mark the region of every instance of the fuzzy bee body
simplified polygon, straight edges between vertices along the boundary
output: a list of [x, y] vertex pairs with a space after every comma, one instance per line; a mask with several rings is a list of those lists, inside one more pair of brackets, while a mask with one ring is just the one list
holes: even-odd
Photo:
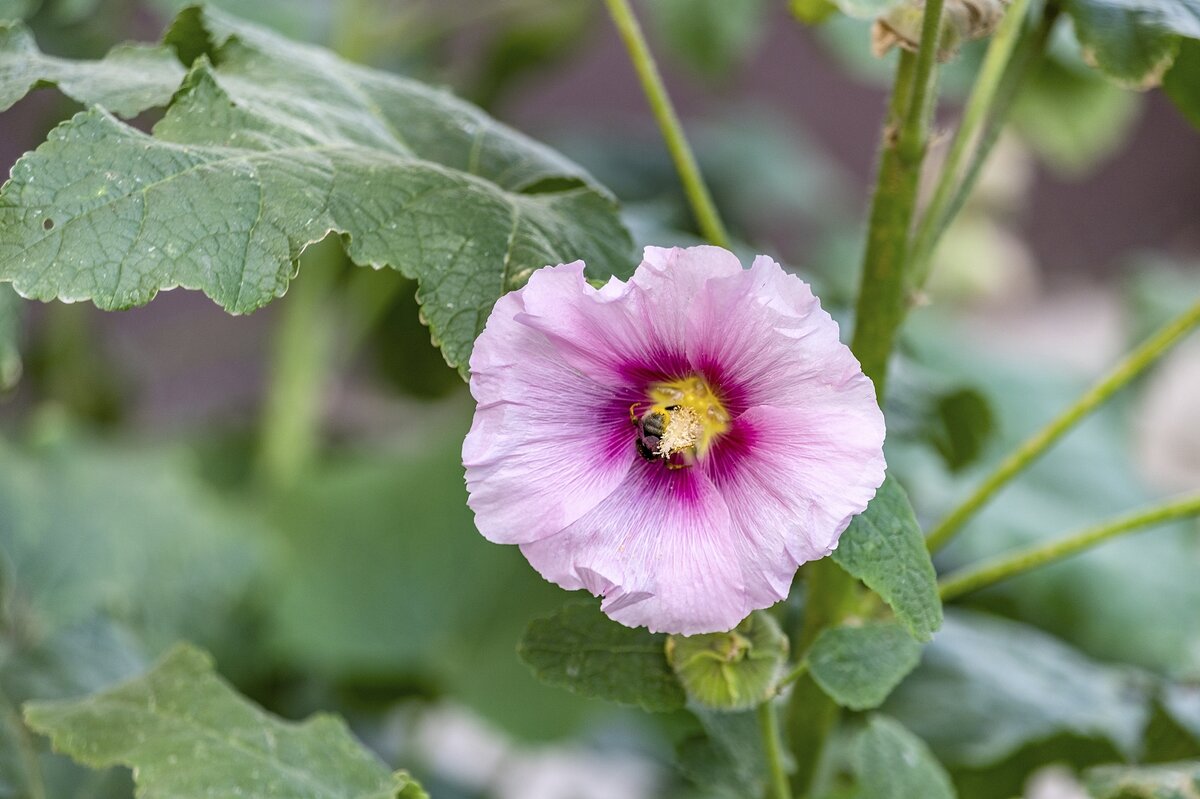
[[653, 411], [640, 418], [636, 414], [637, 404], [630, 409], [631, 420], [637, 428], [637, 435], [635, 441], [638, 453], [646, 460], [651, 461], [665, 459], [659, 450], [661, 439], [670, 421], [669, 413], [679, 406], [669, 407], [662, 411]]

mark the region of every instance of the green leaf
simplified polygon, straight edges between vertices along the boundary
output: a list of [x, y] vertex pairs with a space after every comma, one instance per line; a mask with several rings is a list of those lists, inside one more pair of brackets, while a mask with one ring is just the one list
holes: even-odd
[[1011, 113], [1013, 123], [1021, 136], [1052, 169], [1068, 176], [1082, 175], [1108, 158], [1127, 140], [1141, 109], [1140, 96], [1113, 84], [1093, 71], [1070, 62], [1067, 57], [1043, 59], [1022, 86]]
[[542, 266], [584, 258], [596, 278], [632, 270], [630, 243], [611, 198], [578, 167], [446, 93], [403, 78], [351, 65], [326, 51], [289, 41], [216, 12], [191, 9], [180, 16], [167, 39], [185, 57], [196, 56], [194, 68], [150, 136], [94, 108], [55, 128], [46, 143], [19, 161], [0, 197], [0, 279], [12, 281], [20, 294], [35, 299], [90, 300], [107, 310], [147, 303], [159, 290], [179, 286], [202, 290], [230, 313], [250, 312], [285, 292], [300, 251], [336, 230], [356, 264], [395, 268], [418, 282], [423, 315], [448, 362], [466, 374], [469, 352], [496, 299]]
[[857, 711], [878, 707], [907, 674], [915, 668], [919, 660], [921, 647], [900, 624], [889, 621], [871, 621], [858, 626], [840, 626], [826, 629], [815, 640], [806, 658], [811, 676], [826, 693], [841, 705]]
[[856, 517], [841, 537], [832, 557], [845, 570], [862, 581], [886, 601], [916, 639], [927, 641], [942, 622], [942, 610], [936, 584], [936, 575], [924, 542], [924, 538], [904, 489], [889, 474], [865, 512]]
[[[998, 584], [973, 600], [1051, 632], [1098, 659], [1136, 664], [1166, 674], [1200, 674], [1200, 615], [1192, 612], [1200, 603], [1200, 581], [1195, 579], [1196, 547], [1193, 524], [1167, 525], [1150, 535], [1129, 537]], [[1155, 500], [1130, 446], [1129, 413], [1137, 404], [1115, 403], [1098, 410], [1080, 429], [1063, 440], [1006, 489], [1004, 501], [991, 503], [940, 556], [948, 569], [1049, 540], [1078, 527], [1103, 520]], [[944, 323], [913, 332], [911, 348], [929, 368], [979, 387], [991, 402], [998, 420], [996, 444], [989, 448], [987, 467], [1076, 399], [1095, 378], [1032, 358], [1002, 359], [963, 345], [961, 331]], [[894, 471], [910, 476], [922, 514], [934, 519], [948, 512], [972, 490], [984, 472], [972, 469], [955, 480], [929, 465], [927, 454], [907, 451], [890, 440], [889, 464]]]
[[146, 663], [141, 646], [126, 627], [101, 615], [56, 632], [44, 640], [33, 643], [21, 640], [16, 636], [5, 636], [6, 652], [0, 664], [0, 688], [15, 706], [34, 699], [56, 699], [83, 695], [137, 675], [145, 669]]
[[691, 711], [703, 727], [704, 735], [684, 740], [679, 748], [678, 759], [679, 767], [686, 777], [705, 792], [701, 795], [732, 799], [744, 799], [748, 796], [759, 796], [764, 794], [767, 760], [757, 715], [754, 711], [724, 712], [695, 708]]
[[411, 780], [401, 774], [390, 774], [384, 765], [354, 740], [343, 721], [327, 716], [315, 717], [301, 724], [285, 722], [250, 704], [215, 674], [209, 655], [184, 644], [172, 650], [145, 676], [102, 693], [74, 701], [35, 702], [26, 706], [25, 717], [32, 728], [50, 737], [56, 748], [94, 769], [122, 764], [134, 770], [139, 795], [171, 796], [181, 799], [233, 795], [326, 797], [344, 799], [382, 799], [400, 796]]
[[936, 417], [938, 424], [933, 435], [933, 442], [952, 472], [961, 470], [978, 459], [994, 428], [994, 421], [988, 401], [975, 389], [963, 388], [940, 395], [936, 403]]
[[955, 794], [947, 774], [922, 741], [893, 719], [874, 715], [856, 740], [852, 756], [852, 766], [864, 796], [873, 799], [954, 799]]
[[1148, 766], [1107, 766], [1090, 769], [1083, 777], [1090, 795], [1096, 799], [1200, 799], [1200, 762], [1181, 762], [1168, 764]]
[[1158, 0], [1150, 4], [1139, 0], [1066, 0], [1063, 6], [1074, 22], [1076, 33], [1088, 59], [1109, 76], [1127, 85], [1143, 88], [1157, 84], [1177, 53], [1180, 37], [1200, 38], [1200, 5], [1194, 0]]
[[663, 40], [673, 54], [694, 70], [709, 77], [721, 77], [746, 60], [762, 38], [768, 7], [766, 0], [650, 0], [644, 6], [656, 38]]
[[[1166, 763], [1200, 757], [1200, 741], [1191, 728], [1195, 716], [1189, 717], [1199, 706], [1195, 700], [1200, 697], [1200, 690], [1192, 686], [1179, 686], [1168, 683], [1160, 686], [1153, 703], [1150, 718], [1143, 731], [1139, 759], [1140, 763]], [[1176, 691], [1181, 692], [1173, 697]]]
[[1181, 43], [1178, 55], [1173, 65], [1163, 78], [1163, 90], [1185, 117], [1196, 127], [1200, 129], [1200, 41], [1193, 39], [1184, 39]]
[[46, 429], [42, 445], [24, 449], [0, 442], [0, 549], [10, 573], [8, 612], [22, 627], [46, 636], [91, 619], [101, 610], [129, 624], [151, 650], [171, 644], [184, 635], [216, 643], [226, 632], [226, 614], [245, 598], [250, 582], [262, 564], [261, 529], [254, 519], [220, 505], [214, 495], [189, 474], [184, 453], [145, 451], [74, 441], [61, 432]]
[[1132, 757], [1149, 713], [1145, 690], [1129, 672], [1095, 663], [1059, 640], [1026, 625], [973, 612], [956, 611], [947, 614], [945, 626], [924, 651], [921, 666], [891, 695], [884, 709], [929, 743], [940, 759], [953, 767], [982, 767], [998, 762], [1016, 752], [1025, 744], [1065, 733], [1079, 738], [1103, 740]]
[[0, 0], [0, 20], [17, 20], [24, 19], [31, 15], [36, 8], [38, 4], [37, 0]]
[[608, 706], [541, 683], [518, 657], [514, 647], [533, 617], [552, 612], [563, 605], [563, 592], [533, 571], [517, 549], [488, 543], [475, 529], [463, 485], [460, 446], [474, 406], [462, 381], [445, 369], [458, 386], [452, 401], [410, 407], [405, 423], [411, 427], [395, 447], [348, 450], [316, 469], [274, 502], [269, 514], [285, 554], [272, 580], [270, 650], [292, 667], [326, 676], [344, 684], [427, 685], [431, 693], [448, 695], [520, 738], [543, 740], [571, 735], [593, 714], [611, 711]]
[[99, 105], [123, 117], [132, 117], [149, 108], [167, 104], [186, 72], [169, 47], [142, 45], [119, 45], [98, 61], [72, 61], [45, 55], [39, 51], [30, 32], [21, 23], [0, 23], [0, 111], [7, 110], [36, 86], [55, 85], [66, 95], [84, 105]]
[[77, 767], [65, 758], [45, 752], [44, 742], [25, 727], [18, 708], [29, 699], [54, 699], [80, 696], [141, 673], [146, 668], [140, 647], [128, 630], [108, 619], [97, 617], [80, 624], [64, 629], [41, 641], [27, 634], [13, 635], [11, 625], [4, 628], [10, 632], [0, 633], [0, 795], [23, 797], [41, 795], [101, 796], [96, 787], [115, 780], [115, 775], [99, 775]]
[[649, 711], [664, 712], [683, 708], [686, 697], [665, 655], [666, 635], [650, 633], [643, 628], [628, 628], [606, 617], [595, 602], [571, 602], [548, 617], [533, 621], [518, 645], [518, 653], [540, 679], [583, 695], [640, 707]]
[[690, 699], [704, 707], [721, 710], [745, 710], [762, 703], [774, 695], [776, 682], [788, 651], [788, 640], [773, 617], [763, 612], [754, 612], [730, 631], [689, 636], [671, 635], [666, 642], [666, 656]]
[[18, 711], [5, 697], [0, 696], [0, 789], [5, 795], [21, 797], [36, 795], [34, 785], [39, 778], [40, 766], [35, 746], [31, 740], [32, 736], [24, 727]]

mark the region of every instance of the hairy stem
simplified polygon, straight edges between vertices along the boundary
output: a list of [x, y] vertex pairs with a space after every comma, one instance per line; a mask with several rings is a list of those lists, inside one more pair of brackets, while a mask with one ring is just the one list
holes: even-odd
[[1170, 521], [1200, 515], [1200, 493], [1162, 505], [1128, 515], [1084, 530], [1056, 541], [1034, 546], [955, 572], [939, 581], [939, 593], [945, 602], [1046, 564], [1065, 558], [1123, 534]]
[[701, 233], [711, 243], [728, 249], [730, 245], [728, 236], [695, 160], [694, 154], [684, 134], [681, 123], [667, 93], [660, 73], [638, 22], [627, 0], [605, 0], [611, 16], [625, 45], [672, 158]]
[[758, 706], [758, 716], [768, 769], [768, 799], [792, 799], [791, 788], [784, 766], [780, 728], [774, 700], [772, 697]]
[[1200, 300], [1167, 324], [1126, 357], [1111, 371], [1061, 414], [1006, 457], [970, 496], [936, 526], [927, 539], [929, 550], [936, 551], [950, 541], [961, 529], [1000, 489], [1034, 462], [1067, 432], [1160, 358], [1187, 333], [1200, 324]]
[[990, 43], [941, 172], [932, 199], [919, 224], [910, 253], [909, 286], [916, 289], [923, 286], [928, 276], [931, 256], [937, 241], [950, 222], [952, 201], [955, 195], [970, 189], [966, 184], [971, 172], [963, 174], [963, 162], [972, 146], [983, 156], [991, 144], [982, 133], [986, 124], [994, 124], [1003, 119], [1004, 113], [998, 106], [997, 99], [1006, 77], [1016, 72], [1022, 72], [1026, 59], [1014, 57], [1019, 42], [1027, 42], [1030, 38], [1025, 33], [1025, 19], [1033, 0], [1015, 0], [1006, 12]]
[[927, 146], [929, 121], [936, 92], [936, 57], [940, 33], [943, 0], [927, 0], [923, 21], [921, 43], [916, 54], [901, 51], [892, 97], [884, 127], [882, 148], [875, 192], [873, 196], [852, 347], [866, 374], [872, 378], [881, 402], [885, 392], [888, 363], [898, 330], [907, 311], [906, 270], [909, 236], [915, 208], [921, 166]]
[[901, 51], [890, 105], [884, 127], [882, 147], [876, 185], [872, 200], [852, 348], [862, 364], [864, 370], [874, 381], [877, 393], [882, 402], [887, 365], [896, 332], [904, 315], [903, 263], [917, 186], [918, 171], [906, 166], [898, 153], [899, 130], [905, 110], [910, 104], [916, 59], [912, 53]]
[[[929, 0], [926, 4], [921, 43], [917, 54], [901, 51], [883, 131], [880, 162], [870, 216], [852, 348], [866, 375], [874, 381], [877, 398], [883, 404], [888, 359], [905, 312], [905, 259], [934, 94], [936, 75], [935, 67], [943, 0]], [[794, 784], [801, 794], [808, 795], [828, 736], [837, 722], [838, 707], [807, 675], [798, 674], [788, 707], [788, 723], [796, 765]], [[807, 599], [804, 625], [796, 651], [806, 651], [822, 630], [840, 622], [857, 607], [860, 584], [829, 558], [805, 566]]]

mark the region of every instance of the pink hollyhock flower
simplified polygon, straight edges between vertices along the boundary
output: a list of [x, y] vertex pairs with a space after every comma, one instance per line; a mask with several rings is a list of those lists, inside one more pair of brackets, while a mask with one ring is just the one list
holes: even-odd
[[470, 388], [479, 405], [462, 450], [470, 503], [479, 531], [492, 542], [518, 545], [532, 566], [554, 584], [603, 596], [602, 610], [622, 624], [687, 635], [728, 630], [753, 611], [785, 598], [799, 564], [828, 555], [853, 516], [863, 511], [884, 479], [884, 423], [872, 385], [806, 284], [763, 255], [746, 271], [733, 254], [720, 248], [650, 249], [628, 284], [614, 278], [598, 290], [587, 283], [582, 262], [540, 269], [523, 288], [500, 298], [472, 352]]

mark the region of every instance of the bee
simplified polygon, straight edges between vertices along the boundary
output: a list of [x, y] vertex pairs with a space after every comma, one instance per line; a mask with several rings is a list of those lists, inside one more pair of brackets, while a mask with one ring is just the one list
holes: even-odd
[[663, 460], [664, 456], [659, 452], [660, 442], [670, 420], [670, 413], [678, 409], [678, 405], [668, 407], [661, 411], [653, 411], [639, 418], [637, 414], [637, 409], [640, 403], [636, 403], [630, 407], [630, 421], [637, 427], [638, 432], [635, 442], [638, 453], [647, 461]]

